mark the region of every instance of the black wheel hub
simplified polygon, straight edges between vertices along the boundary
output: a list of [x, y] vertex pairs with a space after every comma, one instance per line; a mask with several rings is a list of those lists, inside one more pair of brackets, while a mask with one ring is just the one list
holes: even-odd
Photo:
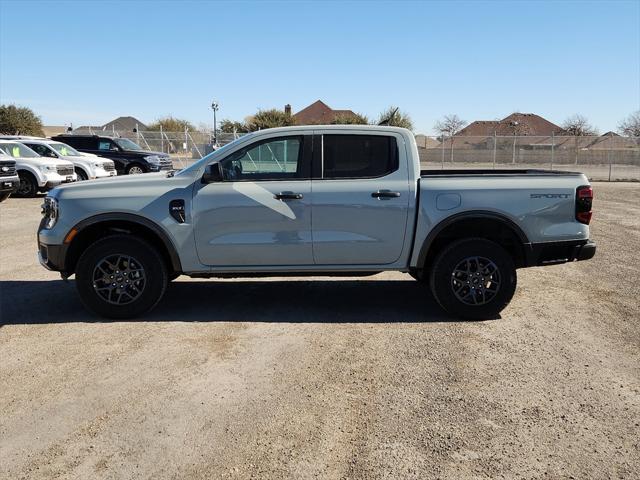
[[494, 299], [500, 288], [501, 281], [499, 269], [494, 262], [484, 257], [474, 256], [476, 257], [468, 257], [459, 262], [452, 272], [451, 283], [451, 287], [457, 299], [463, 303], [469, 305], [485, 305]]
[[20, 177], [22, 178], [20, 178], [19, 186], [17, 192], [20, 195], [30, 195], [34, 193], [34, 185], [29, 179]]
[[108, 303], [118, 305], [123, 305], [131, 303], [140, 297], [146, 285], [146, 277], [144, 269], [139, 261], [131, 256], [119, 254], [115, 254], [104, 258], [98, 263], [94, 269], [92, 278], [93, 282], [93, 287], [98, 296]]

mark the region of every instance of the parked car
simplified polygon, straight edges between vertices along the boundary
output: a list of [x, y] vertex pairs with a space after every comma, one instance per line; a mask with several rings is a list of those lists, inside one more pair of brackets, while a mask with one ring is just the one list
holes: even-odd
[[64, 183], [74, 182], [78, 179], [72, 163], [65, 160], [42, 157], [32, 150], [20, 142], [8, 140], [0, 140], [0, 149], [15, 159], [17, 172], [19, 177], [19, 185], [17, 190], [13, 195], [17, 197], [30, 197], [35, 196], [37, 192], [44, 192]]
[[52, 140], [64, 143], [81, 152], [89, 153], [113, 160], [118, 174], [136, 174], [173, 169], [172, 161], [169, 155], [161, 152], [154, 152], [145, 150], [129, 139], [95, 135], [82, 135], [64, 134], [52, 137]]
[[47, 268], [61, 272], [64, 278], [75, 273], [80, 298], [89, 309], [108, 318], [126, 318], [141, 315], [159, 303], [170, 279], [182, 273], [194, 277], [373, 274], [383, 271], [405, 271], [429, 286], [437, 302], [453, 316], [478, 319], [493, 318], [509, 303], [515, 291], [518, 268], [590, 259], [597, 248], [588, 238], [593, 191], [586, 177], [580, 173], [534, 170], [422, 170], [413, 133], [401, 128], [352, 125], [313, 126], [266, 129], [243, 136], [181, 171], [107, 179], [90, 186], [81, 184], [58, 187], [45, 198], [44, 218], [38, 233], [40, 262]]
[[24, 139], [19, 141], [30, 148], [43, 157], [58, 158], [69, 161], [74, 165], [74, 170], [79, 180], [85, 180], [108, 177], [117, 175], [116, 169], [113, 161], [92, 155], [92, 156], [83, 155], [72, 147], [63, 143], [47, 139]]
[[16, 191], [19, 185], [19, 178], [17, 174], [15, 160], [10, 156], [0, 150], [0, 202], [6, 200], [10, 195]]

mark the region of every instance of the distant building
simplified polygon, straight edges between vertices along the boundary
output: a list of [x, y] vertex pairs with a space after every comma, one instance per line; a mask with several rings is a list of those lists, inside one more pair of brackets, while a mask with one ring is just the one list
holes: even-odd
[[514, 113], [501, 120], [491, 121], [474, 121], [458, 132], [457, 136], [490, 136], [494, 135], [503, 136], [513, 135], [524, 136], [540, 136], [565, 135], [566, 133], [561, 127], [553, 123], [538, 115], [531, 113]]
[[[351, 110], [335, 110], [331, 108], [326, 104], [320, 100], [317, 101], [303, 109], [293, 115], [298, 125], [325, 125], [332, 124], [337, 117], [344, 116], [350, 116], [354, 117], [357, 115]], [[285, 105], [285, 112], [291, 112], [291, 105]]]
[[42, 127], [43, 131], [45, 137], [50, 137], [58, 135], [67, 133], [68, 127], [65, 125], [61, 126], [44, 126]]
[[131, 116], [121, 116], [101, 126], [80, 126], [73, 130], [80, 131], [97, 131], [95, 132], [104, 131], [106, 132], [111, 131], [119, 131], [132, 132], [136, 127], [139, 131], [143, 131], [147, 129], [147, 125], [136, 118]]

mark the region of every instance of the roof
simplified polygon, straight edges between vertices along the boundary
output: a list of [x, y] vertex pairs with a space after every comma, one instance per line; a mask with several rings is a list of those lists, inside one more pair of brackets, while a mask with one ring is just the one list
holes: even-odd
[[134, 117], [130, 116], [121, 116], [103, 125], [102, 128], [104, 130], [118, 130], [133, 131], [136, 127], [140, 130], [146, 130], [147, 126], [142, 122]]
[[293, 115], [299, 125], [331, 124], [337, 116], [357, 116], [353, 111], [344, 109], [342, 110], [333, 110], [326, 104], [320, 100], [317, 101], [303, 109]]
[[541, 136], [556, 135], [560, 135], [564, 133], [563, 129], [557, 125], [536, 114], [530, 113], [523, 113], [515, 112], [501, 120], [489, 121], [475, 121], [470, 124], [458, 132], [458, 136], [477, 136], [504, 135], [537, 135]]
[[45, 137], [48, 137], [60, 134], [66, 132], [68, 127], [65, 125], [61, 125], [63, 126], [43, 126], [42, 129], [43, 132]]

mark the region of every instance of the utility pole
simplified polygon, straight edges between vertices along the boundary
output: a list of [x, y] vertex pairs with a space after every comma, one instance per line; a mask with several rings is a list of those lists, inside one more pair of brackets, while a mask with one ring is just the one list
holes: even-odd
[[213, 111], [213, 145], [217, 145], [217, 124], [216, 113], [219, 108], [219, 103], [215, 100], [213, 100], [211, 106], [211, 107]]

